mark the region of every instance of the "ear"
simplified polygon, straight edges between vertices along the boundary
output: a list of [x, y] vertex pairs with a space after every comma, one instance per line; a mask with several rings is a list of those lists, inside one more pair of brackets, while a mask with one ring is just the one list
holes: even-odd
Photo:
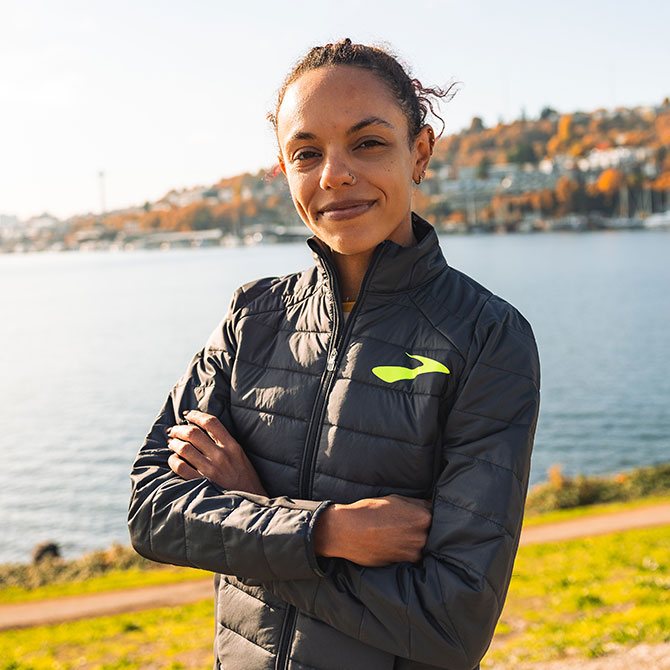
[[432, 154], [435, 141], [434, 131], [430, 125], [426, 124], [421, 128], [415, 141], [414, 150], [414, 167], [413, 178], [415, 182], [420, 176], [425, 174]]
[[277, 156], [277, 161], [282, 172], [286, 177], [286, 168], [285, 163], [283, 157], [281, 153], [280, 152]]

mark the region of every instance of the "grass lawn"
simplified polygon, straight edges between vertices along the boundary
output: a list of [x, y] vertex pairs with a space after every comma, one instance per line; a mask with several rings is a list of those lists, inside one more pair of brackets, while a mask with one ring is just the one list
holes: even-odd
[[[618, 646], [670, 641], [670, 527], [659, 527], [553, 544], [527, 546], [520, 548], [506, 605], [491, 648], [481, 667], [514, 667], [523, 662], [541, 662], [565, 656], [588, 658], [605, 654]], [[212, 600], [197, 604], [16, 631], [0, 632], [0, 670], [121, 670], [210, 670], [213, 661], [211, 649], [214, 631]]]
[[659, 527], [560, 543], [522, 547], [519, 551], [507, 600], [492, 646], [482, 666], [486, 668], [501, 664], [511, 667], [523, 662], [540, 662], [572, 655], [589, 658], [603, 655], [619, 646], [670, 641], [670, 527]]
[[211, 670], [213, 659], [212, 647], [214, 627], [213, 616], [213, 599], [176, 608], [167, 608], [116, 616], [105, 617], [62, 624], [0, 633], [0, 670], [156, 670]]

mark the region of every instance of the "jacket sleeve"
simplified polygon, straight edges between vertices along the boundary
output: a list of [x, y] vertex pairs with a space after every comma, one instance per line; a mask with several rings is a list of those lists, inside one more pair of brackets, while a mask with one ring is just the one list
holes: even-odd
[[184, 480], [171, 471], [166, 461], [171, 453], [167, 446], [166, 428], [184, 422], [182, 411], [195, 408], [217, 416], [227, 428], [232, 429], [229, 406], [231, 369], [235, 354], [235, 315], [239, 307], [241, 292], [233, 300], [230, 313], [210, 337], [206, 345], [192, 360], [185, 374], [173, 388], [145, 440], [133, 465], [131, 475], [132, 488], [128, 516], [130, 538], [135, 551], [152, 560], [259, 579], [300, 579], [313, 578], [321, 574], [313, 549], [312, 533], [317, 516], [328, 503], [290, 499], [282, 496], [272, 499], [243, 492], [224, 490], [206, 479]]
[[498, 298], [490, 298], [480, 314], [455, 401], [446, 417], [442, 442], [442, 465], [434, 492], [432, 524], [422, 560], [418, 564], [400, 563], [381, 568], [365, 568], [341, 559], [331, 559], [326, 577], [308, 581], [275, 581], [264, 585], [278, 596], [341, 631], [368, 644], [413, 661], [451, 670], [470, 670], [478, 665], [489, 645], [506, 596], [521, 529], [533, 441], [539, 405], [539, 364], [535, 342], [529, 325], [518, 312]]

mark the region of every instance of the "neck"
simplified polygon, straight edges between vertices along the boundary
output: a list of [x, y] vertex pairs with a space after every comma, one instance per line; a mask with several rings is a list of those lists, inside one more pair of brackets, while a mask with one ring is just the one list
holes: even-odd
[[[374, 248], [361, 253], [349, 255], [345, 255], [332, 250], [332, 257], [337, 270], [339, 284], [342, 300], [346, 302], [355, 301], [359, 294], [361, 285], [373, 254]], [[406, 247], [416, 245], [416, 239], [410, 226], [402, 235], [397, 234], [388, 238], [400, 245]]]
[[373, 251], [369, 251], [361, 254], [349, 255], [345, 255], [332, 251], [332, 257], [337, 270], [342, 301], [346, 302], [355, 301], [359, 293], [363, 278], [368, 267]]

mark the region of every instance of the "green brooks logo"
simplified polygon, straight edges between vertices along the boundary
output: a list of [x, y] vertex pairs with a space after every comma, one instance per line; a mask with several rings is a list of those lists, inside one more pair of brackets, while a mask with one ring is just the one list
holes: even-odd
[[411, 380], [422, 374], [433, 373], [451, 374], [449, 370], [446, 366], [439, 362], [429, 358], [417, 355], [405, 354], [409, 357], [417, 360], [423, 364], [415, 368], [410, 368], [399, 366], [377, 366], [372, 369], [372, 373], [385, 382], [390, 383], [402, 380]]

